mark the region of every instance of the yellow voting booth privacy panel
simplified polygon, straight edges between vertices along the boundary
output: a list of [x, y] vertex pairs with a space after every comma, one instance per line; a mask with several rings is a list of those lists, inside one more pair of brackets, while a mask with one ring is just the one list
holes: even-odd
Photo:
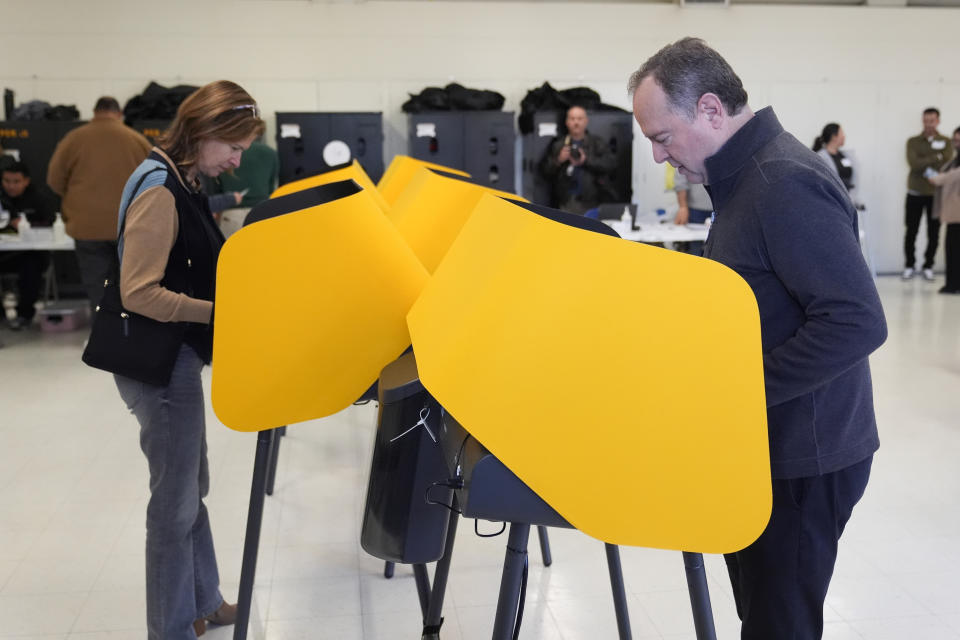
[[351, 179], [372, 197], [381, 211], [385, 213], [389, 210], [389, 206], [357, 160], [353, 160], [350, 164], [302, 179], [290, 182], [278, 187], [270, 197], [275, 198], [313, 187]]
[[407, 187], [410, 181], [420, 169], [426, 167], [469, 178], [469, 174], [460, 170], [403, 155], [398, 155], [393, 158], [377, 185], [378, 190], [389, 206], [393, 205]]
[[497, 197], [484, 196], [407, 317], [422, 383], [454, 418], [576, 528], [609, 543], [715, 553], [738, 551], [757, 538], [766, 524], [772, 506], [758, 308], [749, 286], [732, 271], [715, 262], [564, 226]]
[[442, 175], [428, 168], [420, 168], [410, 181], [403, 193], [392, 205], [390, 217], [404, 238], [427, 269], [432, 273], [440, 263], [452, 243], [482, 197], [487, 193], [520, 201], [525, 201], [515, 194], [497, 191], [459, 178]]
[[410, 341], [404, 317], [429, 276], [397, 231], [379, 209], [367, 189], [333, 201], [262, 220], [239, 230], [228, 239], [220, 254], [217, 271], [212, 398], [216, 414], [227, 427], [242, 431], [256, 431], [329, 415], [350, 406], [378, 377], [383, 366], [401, 354]]

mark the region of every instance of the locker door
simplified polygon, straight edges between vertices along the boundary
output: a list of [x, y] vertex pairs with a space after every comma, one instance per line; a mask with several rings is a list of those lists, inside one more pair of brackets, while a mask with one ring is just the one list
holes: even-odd
[[534, 202], [548, 206], [552, 205], [550, 184], [541, 174], [539, 168], [541, 162], [554, 138], [562, 132], [563, 113], [550, 111], [545, 111], [534, 114], [534, 132], [523, 135], [522, 148], [523, 164], [522, 168], [523, 186], [521, 195]]
[[331, 140], [341, 140], [349, 147], [352, 159], [358, 160], [365, 171], [373, 181], [377, 182], [383, 173], [383, 136], [382, 115], [379, 111], [369, 113], [331, 113]]
[[279, 185], [320, 173], [329, 167], [323, 160], [324, 145], [330, 140], [330, 115], [326, 113], [312, 112], [276, 112], [277, 129], [276, 138], [279, 160]]
[[432, 162], [460, 170], [466, 170], [464, 159], [464, 132], [462, 112], [428, 112], [430, 113], [409, 114], [408, 145], [409, 155], [415, 158]]
[[616, 195], [617, 202], [630, 202], [632, 198], [632, 158], [633, 124], [632, 114], [620, 112], [597, 112], [589, 114], [589, 119], [588, 131], [592, 134], [600, 137], [607, 141], [609, 152], [618, 158], [617, 168], [611, 176], [611, 185]]
[[514, 192], [514, 162], [515, 147], [514, 112], [464, 112], [464, 134], [465, 170], [470, 173], [474, 182], [508, 192]]

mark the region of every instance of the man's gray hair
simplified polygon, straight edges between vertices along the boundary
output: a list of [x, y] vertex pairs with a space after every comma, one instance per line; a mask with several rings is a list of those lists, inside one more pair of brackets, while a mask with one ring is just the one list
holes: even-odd
[[628, 93], [631, 97], [645, 78], [651, 75], [664, 92], [674, 111], [688, 118], [694, 118], [699, 98], [708, 92], [718, 96], [728, 113], [735, 116], [747, 103], [747, 94], [740, 79], [723, 57], [699, 38], [687, 37], [664, 47], [645, 62], [630, 78], [628, 84]]

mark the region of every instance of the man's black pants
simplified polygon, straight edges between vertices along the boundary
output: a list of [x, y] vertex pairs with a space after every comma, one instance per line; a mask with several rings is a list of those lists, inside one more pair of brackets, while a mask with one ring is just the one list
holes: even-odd
[[83, 284], [88, 296], [90, 306], [92, 311], [99, 304], [104, 288], [104, 281], [107, 277], [112, 266], [117, 257], [117, 241], [103, 241], [75, 240], [75, 250]]
[[835, 564], [839, 539], [855, 505], [863, 495], [869, 476], [873, 456], [842, 470], [819, 476], [773, 481], [773, 507], [770, 521], [760, 538], [744, 550], [725, 556], [738, 612], [742, 622], [741, 640], [817, 640], [822, 637], [824, 601]]
[[946, 225], [945, 248], [946, 281], [944, 288], [952, 292], [960, 292], [960, 223], [951, 223]]
[[7, 273], [16, 273], [18, 277], [17, 287], [18, 291], [17, 304], [16, 308], [18, 317], [28, 321], [32, 320], [35, 314], [35, 304], [39, 298], [43, 276], [50, 262], [49, 251], [15, 251], [13, 252], [0, 252], [0, 272]]
[[906, 198], [905, 209], [905, 223], [906, 227], [904, 241], [905, 267], [912, 269], [915, 265], [915, 243], [919, 228], [921, 218], [926, 214], [927, 242], [924, 257], [923, 268], [928, 269], [933, 267], [939, 239], [939, 220], [933, 217], [933, 196], [924, 196], [908, 194]]

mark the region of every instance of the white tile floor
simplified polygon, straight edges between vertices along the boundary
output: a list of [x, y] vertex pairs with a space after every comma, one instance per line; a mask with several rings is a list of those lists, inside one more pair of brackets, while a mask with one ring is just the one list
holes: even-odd
[[[124, 409], [110, 377], [79, 362], [83, 334], [2, 333], [0, 404], [0, 638], [126, 640], [143, 639], [143, 524], [148, 472], [138, 447], [136, 422]], [[886, 278], [879, 282], [890, 328], [890, 340], [872, 359], [882, 443], [870, 485], [843, 538], [837, 572], [828, 597], [826, 639], [960, 640], [960, 298], [935, 295], [937, 284]], [[291, 427], [282, 448], [275, 495], [267, 500], [250, 639], [419, 639], [420, 622], [411, 569], [400, 566], [393, 581], [382, 579], [382, 564], [360, 550], [358, 535], [375, 409], [357, 406], [326, 420]], [[596, 640], [617, 638], [602, 545], [574, 531], [552, 530], [554, 565], [545, 570], [532, 550], [527, 611], [521, 636], [526, 640]], [[237, 589], [255, 437], [222, 428], [210, 411], [208, 427], [212, 480], [209, 504], [225, 592], [232, 601]], [[622, 552], [634, 638], [694, 639], [680, 554], [626, 547]], [[478, 540], [468, 520], [460, 528], [445, 610], [444, 640], [489, 639], [505, 539]], [[719, 638], [738, 638], [737, 623], [721, 557], [707, 557]], [[208, 631], [211, 640], [232, 638], [230, 627]]]

